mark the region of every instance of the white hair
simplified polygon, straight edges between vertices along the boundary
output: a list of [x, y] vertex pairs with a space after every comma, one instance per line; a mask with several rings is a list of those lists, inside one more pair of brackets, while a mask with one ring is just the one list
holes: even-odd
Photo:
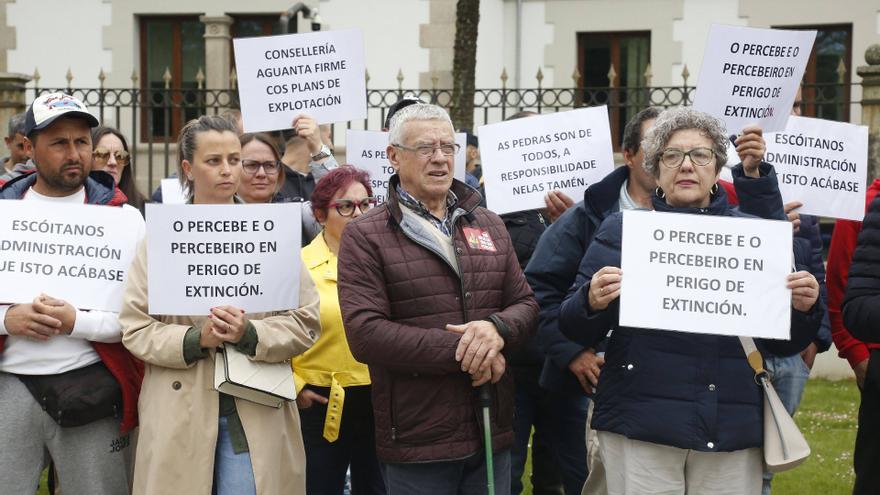
[[447, 111], [438, 105], [417, 103], [409, 105], [400, 110], [393, 115], [390, 122], [389, 131], [389, 144], [394, 145], [401, 145], [402, 131], [405, 123], [411, 121], [440, 120], [446, 122], [454, 131], [454, 127]]

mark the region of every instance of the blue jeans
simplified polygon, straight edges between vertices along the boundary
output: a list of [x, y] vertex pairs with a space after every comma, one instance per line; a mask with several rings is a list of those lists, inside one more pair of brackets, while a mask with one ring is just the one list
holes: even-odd
[[[559, 493], [552, 485], [553, 478], [560, 478], [566, 495], [580, 495], [587, 477], [585, 436], [586, 432], [586, 422], [589, 400], [585, 395], [566, 391], [549, 391], [538, 386], [539, 368], [531, 373], [527, 367], [515, 367], [516, 393], [514, 429], [515, 437], [511, 452], [511, 495], [519, 495], [522, 490], [521, 479], [527, 458], [529, 436], [534, 425], [534, 443], [542, 445], [544, 454], [549, 455], [549, 459], [536, 459], [537, 451], [533, 448], [532, 459], [534, 494]], [[556, 473], [544, 473], [539, 470], [539, 466], [556, 466]]]
[[[476, 454], [463, 460], [419, 463], [385, 463], [381, 464], [384, 479], [388, 495], [485, 495], [487, 491], [487, 478], [485, 458], [485, 452], [481, 450]], [[493, 458], [495, 491], [497, 495], [510, 493], [510, 450], [496, 453]]]
[[255, 480], [249, 452], [236, 454], [233, 449], [227, 426], [227, 417], [220, 417], [214, 464], [214, 488], [213, 493], [217, 495], [256, 495]]
[[[781, 357], [769, 355], [765, 356], [765, 369], [771, 374], [771, 382], [787, 412], [793, 416], [801, 400], [804, 388], [811, 372], [799, 353], [791, 356]], [[770, 495], [773, 473], [764, 471], [762, 495]]]

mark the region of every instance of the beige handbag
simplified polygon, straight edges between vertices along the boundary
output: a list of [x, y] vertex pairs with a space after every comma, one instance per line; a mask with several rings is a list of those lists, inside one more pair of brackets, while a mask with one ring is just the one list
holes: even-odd
[[766, 371], [763, 367], [763, 359], [751, 337], [740, 337], [740, 341], [750, 365], [755, 372], [755, 380], [764, 392], [763, 429], [764, 442], [763, 451], [766, 468], [769, 472], [776, 473], [785, 471], [795, 468], [807, 459], [811, 453], [809, 445], [794, 421], [785, 408], [772, 385]]
[[278, 408], [285, 402], [295, 400], [296, 394], [293, 372], [289, 361], [278, 363], [269, 363], [252, 360], [232, 346], [224, 345], [217, 349], [215, 356], [214, 385], [215, 389], [223, 393], [267, 406]]

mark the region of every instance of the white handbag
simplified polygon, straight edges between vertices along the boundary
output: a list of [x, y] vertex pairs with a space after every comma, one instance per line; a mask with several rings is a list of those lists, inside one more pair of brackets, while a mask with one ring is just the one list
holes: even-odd
[[764, 392], [763, 431], [764, 440], [763, 451], [765, 464], [768, 471], [774, 473], [786, 471], [794, 468], [804, 462], [811, 453], [809, 445], [794, 421], [785, 408], [772, 385], [766, 371], [763, 367], [763, 359], [751, 337], [740, 337], [740, 341], [750, 365], [755, 372], [755, 379]]
[[278, 408], [285, 402], [296, 400], [296, 391], [293, 372], [289, 361], [278, 363], [269, 363], [252, 360], [232, 346], [224, 345], [218, 348], [215, 355], [214, 388], [223, 393], [267, 406]]

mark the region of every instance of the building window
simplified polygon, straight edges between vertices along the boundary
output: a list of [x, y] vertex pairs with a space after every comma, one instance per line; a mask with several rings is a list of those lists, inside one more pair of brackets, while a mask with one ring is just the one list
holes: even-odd
[[[141, 88], [144, 92], [142, 103], [145, 107], [141, 122], [141, 141], [163, 141], [176, 137], [184, 123], [204, 113], [204, 107], [200, 104], [201, 96], [198, 91], [197, 75], [200, 69], [204, 72], [205, 58], [204, 25], [197, 16], [167, 17], [140, 17], [140, 60]], [[164, 77], [167, 68], [171, 76], [170, 86], [166, 91]]]
[[244, 38], [282, 34], [280, 20], [280, 15], [231, 15], [233, 22], [231, 26], [231, 36], [234, 38]]
[[[845, 122], [849, 122], [850, 112], [850, 93], [852, 38], [852, 24], [840, 24], [838, 25], [793, 26], [776, 26], [785, 29], [817, 30], [816, 40], [805, 70], [803, 82], [803, 102], [802, 115], [812, 117]], [[841, 63], [845, 71], [842, 85], [838, 71]]]
[[[592, 105], [608, 104], [612, 136], [615, 150], [619, 150], [625, 123], [647, 104], [647, 94], [644, 90], [645, 83], [644, 74], [650, 59], [650, 31], [639, 31], [637, 32], [599, 32], [577, 33], [578, 53], [578, 69], [582, 77], [581, 85], [583, 89], [578, 95], [581, 104]], [[616, 75], [615, 90], [608, 90], [609, 82], [608, 73], [612, 66]]]

